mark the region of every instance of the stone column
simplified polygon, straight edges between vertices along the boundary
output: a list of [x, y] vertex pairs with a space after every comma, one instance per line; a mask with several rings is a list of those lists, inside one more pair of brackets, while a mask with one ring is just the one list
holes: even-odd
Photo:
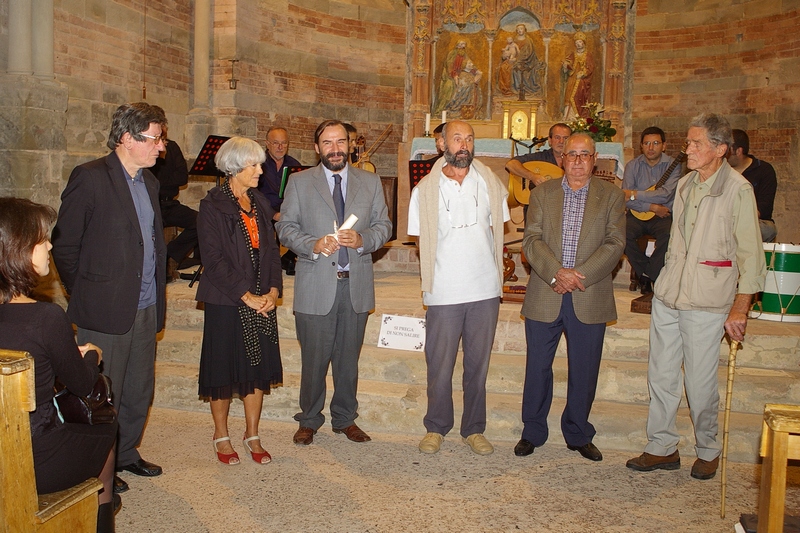
[[213, 37], [213, 21], [211, 0], [197, 0], [194, 4], [194, 33], [193, 40], [194, 44], [193, 67], [193, 106], [186, 119], [186, 147], [188, 154], [196, 156], [202, 147], [205, 140], [212, 130], [213, 119], [210, 107], [210, 58], [211, 44]]
[[414, 3], [413, 22], [414, 32], [413, 36], [411, 104], [409, 110], [411, 114], [411, 125], [409, 138], [422, 136], [424, 132], [425, 113], [430, 110], [429, 91], [430, 86], [431, 62], [430, 48], [431, 20], [430, 14], [431, 6], [429, 0], [420, 0]]
[[34, 75], [43, 79], [54, 79], [54, 23], [53, 0], [33, 0], [32, 27], [32, 66]]
[[16, 74], [29, 75], [33, 73], [32, 62], [32, 4], [30, 0], [9, 0], [8, 7], [8, 74]]

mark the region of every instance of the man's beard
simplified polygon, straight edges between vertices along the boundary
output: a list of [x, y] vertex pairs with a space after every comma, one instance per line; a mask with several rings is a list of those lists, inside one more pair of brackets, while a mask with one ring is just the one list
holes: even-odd
[[444, 156], [446, 162], [456, 168], [468, 168], [473, 161], [474, 153], [466, 149], [460, 150], [454, 154], [449, 151], [449, 149], [445, 149]]
[[[321, 161], [324, 167], [332, 171], [339, 171], [344, 169], [347, 163], [348, 154], [341, 152], [332, 152], [325, 155], [320, 155]], [[332, 157], [342, 157], [341, 163], [336, 164], [332, 163], [330, 159]]]

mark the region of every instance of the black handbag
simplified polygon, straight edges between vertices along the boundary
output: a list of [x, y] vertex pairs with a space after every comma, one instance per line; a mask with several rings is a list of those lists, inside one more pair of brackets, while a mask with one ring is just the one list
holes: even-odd
[[63, 422], [68, 423], [76, 423], [93, 425], [113, 423], [116, 419], [117, 413], [112, 404], [111, 380], [101, 372], [90, 394], [86, 396], [78, 396], [69, 391], [60, 381], [56, 380], [54, 387], [55, 391], [54, 402]]

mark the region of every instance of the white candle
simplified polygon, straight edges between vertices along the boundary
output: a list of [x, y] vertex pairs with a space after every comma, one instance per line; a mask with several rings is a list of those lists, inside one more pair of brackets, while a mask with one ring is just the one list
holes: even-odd
[[430, 127], [431, 117], [430, 113], [426, 113], [425, 118], [425, 130], [424, 130], [426, 134], [430, 132]]
[[441, 120], [442, 123], [445, 123], [446, 121], [446, 116], [447, 112], [446, 111], [442, 111]]

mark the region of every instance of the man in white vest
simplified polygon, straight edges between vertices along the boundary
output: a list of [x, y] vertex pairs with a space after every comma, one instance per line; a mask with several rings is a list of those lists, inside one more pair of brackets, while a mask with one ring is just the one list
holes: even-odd
[[486, 455], [493, 453], [493, 447], [483, 435], [486, 425], [486, 379], [499, 311], [503, 272], [502, 257], [504, 224], [510, 217], [506, 201], [507, 189], [491, 169], [474, 159], [474, 131], [468, 123], [453, 120], [446, 124], [442, 133], [445, 140], [445, 155], [435, 163], [431, 171], [412, 191], [409, 212], [408, 234], [419, 236], [420, 271], [424, 303], [427, 307], [426, 347], [428, 409], [424, 421], [427, 433], [418, 446], [422, 453], [437, 453], [444, 437], [454, 426], [452, 379], [459, 343], [463, 345], [463, 412], [460, 430], [463, 440], [475, 454]]

